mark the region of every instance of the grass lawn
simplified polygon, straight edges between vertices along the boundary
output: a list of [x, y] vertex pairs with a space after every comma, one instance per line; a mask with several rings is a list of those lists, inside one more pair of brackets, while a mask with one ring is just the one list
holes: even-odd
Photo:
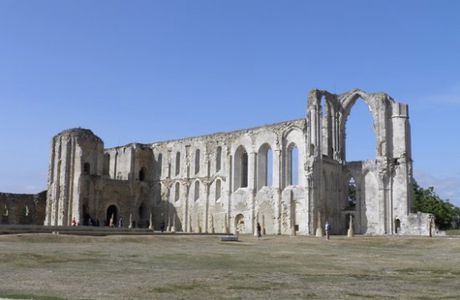
[[240, 236], [240, 242], [220, 242], [217, 236], [118, 236], [96, 237], [40, 234], [0, 235], [0, 298], [32, 299], [460, 299], [460, 238], [394, 237], [356, 237], [352, 239], [334, 236], [329, 241], [312, 237], [266, 236], [259, 240], [251, 236]]
[[460, 229], [450, 229], [452, 230], [447, 230], [446, 233], [448, 235], [460, 235]]

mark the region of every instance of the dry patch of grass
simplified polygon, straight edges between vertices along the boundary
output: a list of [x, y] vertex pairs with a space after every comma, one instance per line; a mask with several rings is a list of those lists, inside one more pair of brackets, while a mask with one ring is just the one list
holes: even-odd
[[251, 236], [241, 236], [242, 242], [220, 242], [216, 236], [117, 236], [98, 237], [38, 235], [16, 235], [0, 236], [0, 297], [19, 299], [238, 299], [434, 299], [460, 299], [460, 239], [443, 238], [371, 237], [358, 237], [351, 239], [333, 236], [330, 241], [308, 237], [268, 236], [258, 240]]

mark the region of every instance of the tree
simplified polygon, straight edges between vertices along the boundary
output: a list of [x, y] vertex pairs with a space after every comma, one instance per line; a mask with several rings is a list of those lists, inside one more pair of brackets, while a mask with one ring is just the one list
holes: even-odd
[[434, 187], [429, 187], [426, 189], [421, 187], [414, 181], [413, 185], [414, 191], [414, 210], [426, 213], [432, 213], [435, 217], [435, 222], [438, 228], [443, 230], [448, 229], [458, 228], [460, 224], [460, 208], [453, 206], [448, 200], [444, 200], [439, 197], [434, 191]]

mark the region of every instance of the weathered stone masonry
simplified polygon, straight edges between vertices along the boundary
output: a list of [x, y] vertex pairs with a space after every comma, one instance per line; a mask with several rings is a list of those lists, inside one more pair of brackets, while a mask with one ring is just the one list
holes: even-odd
[[[308, 108], [305, 118], [256, 128], [148, 144], [135, 144], [105, 149], [102, 140], [87, 129], [68, 129], [52, 138], [45, 225], [70, 225], [73, 217], [82, 224], [97, 220], [107, 223], [112, 216], [116, 224], [123, 217], [125, 227], [129, 225], [129, 218], [137, 228], [151, 225], [158, 230], [163, 223], [167, 230], [191, 232], [234, 232], [253, 233], [258, 221], [267, 234], [298, 234], [311, 235], [327, 221], [331, 224], [333, 233], [344, 234], [351, 215], [355, 232], [365, 234], [428, 234], [429, 217], [425, 214], [412, 214], [412, 165], [408, 105], [396, 102], [384, 93], [368, 93], [358, 90], [338, 95], [319, 90], [311, 90], [308, 99]], [[368, 161], [346, 162], [345, 126], [352, 107], [359, 97], [367, 104], [372, 114], [376, 139], [376, 159]]]
[[0, 224], [7, 225], [25, 224], [30, 225], [42, 225], [45, 218], [46, 190], [37, 194], [24, 194], [4, 193], [0, 193]]

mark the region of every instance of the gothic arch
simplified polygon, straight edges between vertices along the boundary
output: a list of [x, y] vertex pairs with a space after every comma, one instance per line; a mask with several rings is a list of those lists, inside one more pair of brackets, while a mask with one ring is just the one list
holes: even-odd
[[263, 143], [259, 148], [257, 155], [257, 190], [259, 190], [265, 186], [271, 186], [273, 182], [273, 154], [272, 147], [267, 143]]
[[345, 161], [346, 144], [345, 137], [346, 123], [353, 107], [356, 103], [358, 99], [362, 99], [369, 109], [372, 116], [373, 124], [373, 128], [375, 139], [375, 157], [385, 156], [387, 152], [385, 148], [387, 144], [389, 122], [387, 121], [388, 115], [388, 111], [391, 105], [389, 97], [383, 94], [369, 94], [359, 90], [353, 90], [352, 92], [340, 95], [338, 97], [340, 104], [340, 108], [341, 114], [339, 120], [339, 130], [342, 153], [341, 157]]
[[238, 188], [244, 188], [248, 187], [249, 165], [248, 157], [248, 153], [246, 149], [243, 145], [240, 145], [235, 152], [234, 157], [234, 188], [235, 192]]

